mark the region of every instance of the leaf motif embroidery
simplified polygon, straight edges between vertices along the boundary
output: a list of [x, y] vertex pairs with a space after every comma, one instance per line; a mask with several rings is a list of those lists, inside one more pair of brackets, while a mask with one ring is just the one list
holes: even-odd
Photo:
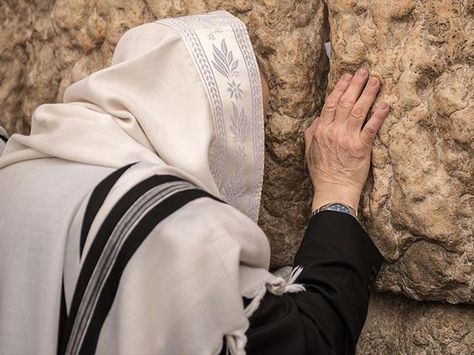
[[213, 56], [214, 60], [212, 61], [214, 68], [218, 71], [223, 75], [228, 78], [229, 76], [225, 60], [225, 58], [219, 50], [215, 45], [213, 45], [213, 49], [214, 51]]
[[232, 102], [233, 108], [233, 113], [231, 117], [231, 130], [234, 135], [240, 143], [244, 143], [248, 136], [250, 130], [250, 126], [246, 115], [244, 106], [240, 111], [235, 102]]
[[230, 176], [228, 188], [226, 192], [226, 195], [227, 199], [233, 202], [239, 198], [240, 198], [241, 194], [244, 194], [243, 190], [242, 192], [242, 188], [246, 183], [245, 178], [242, 172], [243, 171], [237, 171]]
[[213, 59], [212, 63], [215, 69], [228, 79], [229, 81], [233, 78], [237, 77], [238, 60], [234, 60], [232, 51], [229, 51], [225, 42], [225, 39], [222, 39], [220, 49], [213, 44]]
[[227, 53], [227, 48], [224, 38], [221, 42], [221, 44], [222, 54], [223, 52], [225, 56]]

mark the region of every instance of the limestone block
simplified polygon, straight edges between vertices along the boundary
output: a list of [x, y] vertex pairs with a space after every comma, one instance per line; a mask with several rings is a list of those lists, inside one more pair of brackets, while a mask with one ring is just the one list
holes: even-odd
[[396, 354], [403, 355], [471, 355], [474, 348], [474, 307], [465, 305], [440, 304], [432, 302], [417, 302], [404, 297], [387, 293], [373, 295], [370, 302], [367, 320], [359, 340], [357, 354], [364, 355]]
[[300, 242], [309, 212], [309, 200], [311, 189], [304, 165], [302, 131], [321, 105], [326, 79], [327, 61], [322, 48], [323, 37], [327, 35], [323, 2], [319, 0], [303, 0], [296, 3], [290, 0], [193, 0], [189, 1], [141, 0], [120, 1], [116, 0], [44, 0], [35, 2], [24, 0], [5, 0], [0, 5], [0, 120], [10, 132], [28, 132], [30, 117], [36, 106], [42, 103], [60, 101], [66, 86], [109, 64], [115, 46], [122, 34], [129, 28], [156, 19], [224, 9], [241, 18], [248, 26], [252, 41], [270, 84], [271, 99], [271, 113], [266, 119], [266, 165], [260, 222], [270, 238], [274, 257], [271, 263], [275, 266], [290, 264]]
[[363, 211], [369, 231], [379, 248], [388, 260], [378, 277], [377, 288], [403, 294], [419, 300], [445, 300], [452, 303], [474, 303], [474, 248], [473, 227], [474, 205], [474, 160], [474, 2], [470, 0], [424, 0], [378, 1], [328, 0], [332, 48], [329, 89], [344, 71], [353, 71], [362, 65], [382, 81], [382, 93], [379, 99], [389, 101], [392, 106], [391, 112], [379, 135], [373, 151], [372, 172], [363, 201]]

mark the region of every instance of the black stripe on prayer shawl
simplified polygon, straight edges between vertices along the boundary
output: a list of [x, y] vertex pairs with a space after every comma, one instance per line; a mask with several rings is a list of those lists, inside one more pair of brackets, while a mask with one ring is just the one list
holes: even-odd
[[111, 271], [108, 276], [91, 317], [84, 338], [80, 347], [79, 354], [92, 354], [95, 352], [98, 340], [102, 327], [111, 308], [118, 288], [121, 276], [128, 262], [153, 229], [164, 219], [188, 203], [196, 199], [206, 197], [217, 200], [215, 197], [201, 190], [195, 189], [178, 192], [171, 196], [156, 206], [144, 216], [137, 226], [133, 229], [122, 246]]
[[[186, 191], [198, 191], [194, 198], [207, 196], [213, 198], [212, 196], [200, 190], [196, 190], [194, 186], [174, 176], [164, 175], [166, 176], [153, 176], [138, 184], [126, 193], [113, 208], [103, 223], [96, 236], [86, 257], [81, 270], [73, 297], [70, 312], [64, 332], [61, 335], [61, 345], [58, 349], [58, 353], [62, 354], [66, 352], [77, 353], [80, 349], [77, 347], [82, 343], [72, 344], [72, 348], [69, 351], [67, 347], [70, 341], [77, 342], [77, 330], [82, 328], [80, 341], [82, 336], [86, 330], [83, 326], [84, 314], [77, 315], [81, 306], [84, 312], [90, 312], [89, 317], [94, 315], [94, 310], [89, 302], [91, 299], [90, 292], [88, 299], [83, 301], [86, 289], [92, 290], [94, 297], [104, 297], [96, 292], [98, 292], [95, 284], [88, 286], [94, 271], [102, 255], [112, 233], [117, 225], [121, 221], [124, 216], [130, 218], [126, 213], [137, 201], [151, 194], [153, 196], [157, 187], [162, 184], [174, 182], [174, 185], [187, 185]], [[110, 281], [103, 279], [96, 279], [94, 282], [103, 284]], [[153, 228], [160, 221], [153, 219]], [[140, 215], [132, 215], [131, 216], [136, 219], [140, 219]], [[98, 333], [97, 336], [93, 346], [95, 348], [97, 343]], [[168, 186], [167, 191], [168, 195], [162, 198], [166, 198], [170, 195]], [[110, 309], [111, 304], [105, 314], [104, 320]], [[178, 208], [176, 208], [163, 217], [164, 218]], [[103, 321], [98, 328], [100, 332]], [[145, 198], [145, 202], [141, 202], [143, 207], [144, 203], [148, 203]], [[166, 191], [166, 186], [161, 189]], [[105, 253], [110, 252], [110, 247]], [[177, 199], [173, 196], [169, 199]], [[131, 242], [125, 242], [127, 246]], [[123, 262], [123, 255], [120, 260]], [[122, 268], [126, 266], [126, 261]], [[180, 193], [176, 192], [177, 197]], [[75, 322], [79, 323], [75, 326]]]
[[79, 307], [89, 281], [106, 244], [113, 230], [122, 217], [133, 204], [138, 199], [148, 191], [157, 186], [169, 182], [182, 180], [177, 177], [168, 175], [159, 176], [155, 175], [139, 183], [128, 191], [117, 203], [106, 218], [100, 228], [86, 256], [77, 281], [76, 286], [72, 300], [68, 318], [66, 325], [61, 335], [61, 347], [58, 348], [58, 354], [64, 354], [77, 314]]
[[0, 139], [3, 140], [6, 144], [8, 140], [8, 138], [7, 137], [0, 135]]
[[[80, 257], [82, 253], [88, 233], [95, 217], [110, 191], [118, 180], [123, 174], [127, 170], [136, 163], [132, 163], [121, 168], [115, 171], [104, 179], [96, 186], [91, 195], [86, 208], [81, 229], [80, 242]], [[67, 309], [65, 300], [64, 281], [62, 285], [60, 314], [58, 338], [58, 352], [60, 348], [62, 340], [62, 333], [66, 326], [68, 317], [67, 314]]]
[[61, 337], [62, 331], [66, 325], [67, 319], [67, 309], [65, 296], [65, 292], [64, 279], [62, 283], [61, 298], [61, 302], [59, 320], [58, 337], [58, 341], [57, 345], [59, 350], [61, 344]]
[[92, 224], [99, 210], [103, 204], [110, 191], [113, 187], [117, 181], [123, 174], [127, 170], [136, 163], [134, 163], [125, 166], [117, 170], [108, 176], [98, 184], [91, 194], [84, 216], [81, 230], [80, 241], [80, 256], [82, 256], [82, 252], [85, 244], [86, 239]]

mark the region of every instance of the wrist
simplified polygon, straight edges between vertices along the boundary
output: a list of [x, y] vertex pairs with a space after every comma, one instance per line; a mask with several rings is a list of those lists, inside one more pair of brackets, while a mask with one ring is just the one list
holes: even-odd
[[338, 187], [325, 190], [321, 190], [316, 189], [313, 197], [312, 206], [312, 211], [317, 209], [326, 204], [333, 202], [342, 203], [347, 205], [357, 211], [360, 199], [361, 192], [355, 189], [344, 187]]
[[356, 210], [349, 206], [345, 204], [338, 202], [335, 203], [333, 202], [326, 204], [318, 208], [312, 212], [311, 217], [312, 217], [320, 212], [325, 211], [333, 211], [348, 214], [352, 216], [356, 219], [358, 219], [357, 212]]

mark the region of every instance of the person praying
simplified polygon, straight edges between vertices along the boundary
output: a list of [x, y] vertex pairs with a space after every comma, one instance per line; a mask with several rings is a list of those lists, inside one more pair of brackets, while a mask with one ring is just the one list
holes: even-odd
[[11, 354], [131, 354], [193, 355], [210, 354], [353, 354], [367, 314], [370, 287], [384, 259], [359, 222], [357, 212], [360, 196], [368, 175], [372, 143], [390, 108], [382, 101], [365, 121], [381, 84], [364, 69], [343, 75], [327, 98], [321, 113], [304, 133], [306, 161], [314, 189], [311, 217], [288, 280], [270, 273], [270, 246], [258, 223], [264, 168], [264, 118], [269, 106], [269, 86], [260, 71], [246, 27], [240, 20], [223, 10], [206, 14], [164, 19], [129, 29], [118, 42], [111, 65], [69, 86], [61, 103], [40, 105], [32, 115], [30, 135], [0, 133], [6, 145], [0, 157], [0, 353]]

